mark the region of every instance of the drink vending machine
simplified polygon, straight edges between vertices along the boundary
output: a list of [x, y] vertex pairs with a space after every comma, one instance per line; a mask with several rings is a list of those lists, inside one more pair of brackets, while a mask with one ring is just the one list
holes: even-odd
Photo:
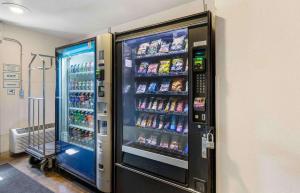
[[112, 166], [111, 168], [112, 156], [112, 91], [112, 42], [113, 44], [112, 34], [105, 34], [73, 44], [60, 47], [56, 49], [56, 133], [56, 152], [57, 166], [61, 169], [96, 187], [103, 192], [111, 192]]

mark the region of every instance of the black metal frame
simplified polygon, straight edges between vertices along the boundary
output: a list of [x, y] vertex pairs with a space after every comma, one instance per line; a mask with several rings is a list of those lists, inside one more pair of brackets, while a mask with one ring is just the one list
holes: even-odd
[[[215, 67], [214, 26], [213, 15], [208, 11], [200, 13], [156, 24], [119, 33], [115, 33], [114, 38], [115, 42], [114, 51], [114, 60], [113, 64], [114, 74], [113, 78], [117, 78], [113, 82], [114, 87], [113, 92], [113, 107], [114, 121], [113, 125], [114, 129], [113, 162], [114, 160], [113, 175], [113, 192], [118, 193], [115, 188], [118, 186], [116, 176], [117, 171], [128, 167], [128, 171], [132, 173], [127, 175], [128, 177], [137, 175], [131, 172], [136, 169], [137, 173], [143, 173], [144, 171], [139, 172], [139, 169], [129, 166], [123, 165], [121, 161], [123, 152], [121, 150], [122, 142], [122, 137], [121, 120], [123, 112], [122, 111], [122, 102], [119, 97], [122, 96], [122, 54], [118, 55], [117, 51], [122, 48], [121, 43], [124, 40], [118, 40], [121, 36], [125, 37], [128, 35], [145, 31], [150, 31], [156, 28], [168, 26], [198, 18], [207, 17], [207, 23], [192, 26], [192, 28], [203, 26], [207, 26], [207, 46], [208, 52], [207, 59], [210, 66], [207, 74], [209, 85], [208, 99], [209, 109], [207, 113], [208, 119], [208, 123], [203, 125], [206, 129], [209, 128], [214, 135], [216, 134], [215, 129]], [[215, 150], [208, 150], [208, 155], [209, 161], [207, 161], [208, 173], [209, 182], [204, 181], [206, 188], [205, 193], [215, 193], [216, 189]], [[189, 180], [186, 186], [175, 182], [174, 185], [182, 186], [186, 191], [183, 192], [190, 192], [183, 187], [192, 187], [191, 175], [189, 176]], [[156, 180], [157, 182], [162, 181], [172, 184], [173, 182], [168, 179], [161, 178], [161, 180]], [[145, 176], [151, 176], [151, 173], [145, 172]], [[190, 103], [192, 105], [191, 96], [189, 97]], [[189, 107], [190, 114], [191, 116], [191, 107]], [[155, 175], [152, 179], [156, 179]], [[190, 62], [193, 61], [189, 59]]]

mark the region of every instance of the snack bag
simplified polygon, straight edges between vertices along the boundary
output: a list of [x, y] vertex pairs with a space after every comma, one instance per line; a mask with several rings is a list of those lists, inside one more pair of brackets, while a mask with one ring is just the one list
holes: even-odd
[[157, 83], [155, 82], [151, 82], [148, 88], [148, 92], [155, 92], [157, 87]]
[[158, 117], [156, 116], [154, 116], [152, 123], [152, 128], [156, 128], [158, 123]]
[[171, 141], [170, 145], [170, 149], [174, 150], [178, 150], [179, 148], [179, 140], [177, 136], [174, 136]]
[[164, 125], [164, 117], [162, 114], [159, 118], [159, 124], [158, 129], [162, 129]]
[[188, 103], [186, 101], [184, 111], [186, 114], [188, 111]]
[[151, 110], [152, 110], [156, 111], [157, 109], [158, 104], [158, 100], [156, 99], [155, 99], [152, 106]]
[[169, 91], [170, 84], [170, 80], [163, 80], [163, 82], [161, 83], [159, 91], [161, 92], [165, 92]]
[[138, 104], [137, 102], [138, 106], [137, 104], [137, 109], [141, 109], [142, 102], [143, 102], [141, 98], [139, 99], [138, 100]]
[[145, 116], [143, 116], [140, 126], [142, 127], [146, 127], [147, 119], [148, 118], [145, 114]]
[[145, 109], [147, 104], [147, 98], [144, 98], [143, 102], [141, 104], [140, 109]]
[[182, 100], [178, 102], [177, 105], [175, 112], [176, 111], [177, 112], [181, 112], [179, 113], [183, 112], [184, 108], [184, 100]]
[[178, 79], [174, 79], [171, 86], [171, 91], [178, 92], [184, 91], [183, 90], [183, 84], [184, 80], [180, 78], [176, 78]]
[[174, 37], [173, 40], [171, 47], [171, 50], [174, 51], [179, 51], [184, 49], [185, 48], [184, 46], [185, 40], [184, 42], [185, 36], [181, 36], [179, 37]]
[[169, 74], [170, 70], [170, 60], [162, 60], [161, 62], [160, 60], [159, 74]]
[[165, 107], [164, 111], [167, 112], [168, 112], [170, 107], [171, 101], [169, 99]]
[[177, 101], [177, 99], [172, 99], [170, 105], [169, 112], [174, 112], [175, 110], [176, 105]]
[[152, 106], [154, 98], [152, 97], [151, 97], [148, 104], [147, 109], [149, 109], [150, 110]]
[[144, 143], [142, 144], [146, 143], [145, 133], [144, 135], [144, 133], [140, 133], [140, 134], [137, 141], [140, 143]]
[[170, 130], [175, 131], [176, 129], [176, 117], [174, 116], [172, 116], [171, 121]]
[[145, 55], [147, 51], [147, 49], [148, 49], [150, 44], [148, 43], [150, 42], [148, 42], [140, 44], [139, 49], [138, 47], [137, 55]]
[[164, 135], [161, 137], [160, 146], [160, 147], [165, 148], [169, 148], [169, 140], [168, 136]]
[[155, 74], [157, 74], [158, 68], [158, 64], [156, 63], [152, 63], [154, 64], [149, 64], [147, 72], [148, 75]]
[[146, 74], [148, 65], [150, 65], [146, 62], [142, 62], [139, 67], [138, 70], [138, 72], [136, 73], [141, 74]]
[[150, 143], [149, 144], [153, 145], [157, 145], [157, 140], [158, 136], [156, 135], [151, 135], [150, 139]]
[[157, 111], [162, 111], [164, 107], [164, 103], [165, 99], [160, 99], [158, 105]]
[[181, 58], [177, 58], [172, 60], [171, 72], [178, 73], [178, 72], [182, 72], [184, 69], [183, 59]]
[[170, 128], [170, 121], [167, 120], [164, 126], [164, 129], [167, 130]]
[[176, 128], [176, 132], [181, 133], [183, 130], [183, 121], [181, 118], [178, 123]]
[[140, 127], [141, 126], [141, 122], [143, 118], [143, 117], [142, 113], [138, 118], [136, 124], [136, 126]]
[[146, 90], [147, 85], [144, 83], [143, 83], [139, 85], [136, 92], [137, 94], [144, 93]]
[[166, 42], [163, 41], [161, 44], [161, 46], [159, 52], [162, 53], [168, 53], [170, 49], [170, 43]]
[[161, 42], [161, 39], [157, 40], [152, 41], [148, 49], [148, 53], [149, 55], [153, 55], [157, 54], [159, 46]]
[[146, 123], [146, 127], [151, 127], [152, 125], [153, 115], [150, 115], [150, 117], [149, 115]]

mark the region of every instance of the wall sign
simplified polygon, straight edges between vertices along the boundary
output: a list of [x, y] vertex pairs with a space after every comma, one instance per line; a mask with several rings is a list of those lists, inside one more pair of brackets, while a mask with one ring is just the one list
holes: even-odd
[[[14, 64], [4, 64], [3, 67], [3, 88], [19, 88], [20, 86], [20, 65]], [[8, 89], [7, 92], [10, 95], [14, 95], [12, 90], [15, 90], [13, 89]]]
[[20, 73], [18, 72], [4, 72], [3, 75], [3, 79], [6, 80], [19, 80], [20, 76]]
[[20, 86], [20, 82], [18, 81], [4, 81], [3, 84], [3, 88], [19, 88]]
[[4, 63], [3, 68], [4, 73], [5, 71], [8, 72], [20, 72], [20, 65], [14, 64], [5, 64]]
[[7, 95], [15, 95], [15, 89], [7, 89]]

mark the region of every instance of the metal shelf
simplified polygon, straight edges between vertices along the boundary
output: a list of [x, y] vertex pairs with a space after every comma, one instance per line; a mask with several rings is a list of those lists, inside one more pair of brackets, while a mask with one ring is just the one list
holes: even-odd
[[156, 114], [171, 115], [184, 116], [188, 116], [188, 113], [186, 112], [171, 112], [167, 111], [169, 112], [162, 111], [158, 111], [146, 109], [137, 109], [135, 110], [139, 112], [150, 113]]
[[170, 96], [187, 96], [188, 94], [188, 92], [178, 92], [169, 91], [165, 92], [150, 92], [140, 93], [136, 93], [136, 95], [142, 95], [140, 96], [147, 95], [155, 95]]
[[94, 151], [94, 149], [90, 147], [80, 144], [77, 143], [72, 141], [67, 142], [69, 143], [76, 146], [86, 149], [92, 151]]
[[94, 132], [94, 129], [92, 128], [87, 127], [74, 124], [69, 124], [69, 127], [79, 128], [80, 129], [92, 132]]
[[175, 73], [161, 74], [136, 74], [135, 77], [137, 79], [156, 78], [160, 78], [175, 77], [183, 77], [181, 76], [185, 77], [189, 75], [188, 74], [187, 72], [177, 72], [179, 73]]
[[95, 91], [93, 90], [69, 90], [70, 93], [92, 93]]
[[89, 71], [85, 72], [74, 72], [76, 73], [72, 72], [68, 74], [72, 75], [81, 75], [92, 74], [95, 72], [93, 71]]
[[154, 55], [147, 55], [137, 56], [136, 59], [145, 59], [150, 58], [161, 57], [165, 57], [177, 55], [182, 54], [186, 54], [188, 53], [187, 50], [181, 50], [179, 51], [171, 51], [167, 53], [158, 53]]
[[85, 108], [71, 107], [69, 107], [69, 110], [80, 111], [90, 112], [94, 112], [94, 110], [93, 109]]

